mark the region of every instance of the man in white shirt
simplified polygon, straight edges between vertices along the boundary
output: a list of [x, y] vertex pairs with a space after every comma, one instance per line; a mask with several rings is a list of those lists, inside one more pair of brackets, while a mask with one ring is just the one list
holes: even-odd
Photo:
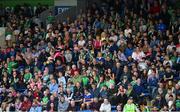
[[144, 52], [139, 49], [141, 48], [137, 47], [136, 49], [132, 54], [132, 58], [136, 61], [142, 61], [142, 60], [145, 56]]

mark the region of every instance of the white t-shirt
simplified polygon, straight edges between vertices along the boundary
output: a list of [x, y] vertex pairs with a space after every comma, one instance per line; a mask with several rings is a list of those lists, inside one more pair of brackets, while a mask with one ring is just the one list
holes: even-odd
[[100, 111], [103, 112], [101, 111], [106, 112], [111, 112], [111, 104], [109, 103], [110, 104], [106, 104], [102, 103], [100, 107]]
[[84, 46], [85, 42], [85, 40], [79, 40], [78, 42], [78, 46]]
[[115, 36], [112, 36], [108, 39], [110, 40], [114, 40], [112, 41], [117, 42], [118, 38], [117, 35], [113, 35]]
[[142, 58], [145, 57], [144, 51], [143, 53], [142, 51], [138, 53], [134, 52], [132, 54], [132, 58], [136, 61], [142, 61]]

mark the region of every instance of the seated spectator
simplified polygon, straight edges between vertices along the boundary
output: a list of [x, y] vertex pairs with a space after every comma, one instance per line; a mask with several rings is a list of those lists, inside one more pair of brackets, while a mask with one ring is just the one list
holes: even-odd
[[152, 97], [154, 97], [157, 90], [158, 82], [157, 72], [156, 74], [155, 72], [157, 71], [152, 71], [151, 75], [149, 76], [147, 80], [149, 89], [150, 94], [151, 92]]
[[81, 103], [83, 102], [83, 94], [79, 92], [76, 92], [73, 97], [73, 99], [75, 102], [76, 110], [80, 110]]
[[32, 103], [28, 98], [29, 97], [25, 96], [24, 97], [21, 107], [21, 111], [29, 111], [31, 107]]
[[29, 80], [30, 82], [31, 77], [32, 79], [32, 74], [30, 72], [28, 68], [25, 70], [24, 78], [24, 82], [27, 83]]
[[65, 94], [69, 102], [73, 99], [73, 94], [75, 93], [71, 92], [71, 91], [68, 87], [65, 92]]
[[153, 107], [154, 105], [157, 109], [158, 110], [162, 109], [160, 108], [168, 104], [166, 102], [165, 100], [162, 96], [158, 95], [157, 97], [156, 95], [156, 98], [154, 102], [153, 103]]
[[47, 108], [47, 104], [49, 101], [48, 93], [45, 91], [44, 90], [43, 96], [41, 102], [42, 106], [42, 110], [45, 110]]
[[175, 111], [179, 111], [180, 109], [180, 104], [179, 106], [180, 102], [180, 95], [178, 93], [177, 98], [175, 102], [175, 109], [176, 107]]
[[29, 111], [31, 112], [38, 111], [38, 112], [42, 111], [42, 107], [39, 101], [38, 102], [38, 98], [35, 98], [32, 103], [32, 105]]
[[127, 105], [126, 103], [123, 109], [123, 112], [139, 112], [139, 110], [137, 106], [133, 103], [133, 101], [132, 97], [130, 97], [127, 102]]
[[67, 109], [67, 111], [76, 111], [76, 107], [75, 102], [73, 99], [72, 102], [71, 100]]
[[69, 104], [69, 102], [65, 100], [65, 97], [64, 96], [60, 96], [59, 101], [58, 107], [58, 111], [67, 111]]
[[93, 97], [90, 92], [86, 89], [84, 90], [84, 94], [83, 103], [81, 105], [81, 110], [85, 109], [83, 108], [89, 109], [91, 104], [93, 100]]
[[51, 83], [49, 85], [50, 93], [58, 92], [58, 84], [57, 84], [55, 79], [51, 79]]
[[12, 93], [9, 93], [3, 101], [3, 103], [1, 105], [2, 110], [6, 111], [10, 108], [10, 104], [14, 102], [13, 96]]
[[[74, 17], [63, 18], [65, 12], [62, 12], [62, 18], [56, 17], [51, 11], [48, 16], [47, 22], [43, 22], [42, 18], [38, 15], [44, 16], [40, 13], [48, 9], [43, 4], [34, 5], [35, 9], [28, 5], [22, 5], [17, 2], [17, 6], [13, 8], [7, 3], [3, 4], [0, 8], [1, 15], [0, 20], [0, 30], [5, 28], [5, 43], [1, 42], [0, 51], [0, 101], [2, 111], [56, 111], [80, 111], [80, 107], [82, 111], [101, 111], [100, 107], [102, 106], [102, 111], [138, 111], [136, 107], [140, 107], [140, 111], [179, 111], [179, 86], [180, 44], [179, 13], [178, 0], [145, 0], [147, 1], [139, 0], [96, 0], [95, 3], [88, 2], [83, 10], [78, 10]], [[108, 98], [110, 103], [103, 101]], [[60, 98], [62, 95], [64, 98]]]
[[142, 57], [143, 59], [145, 56], [144, 52], [140, 50], [142, 49], [138, 47], [135, 49], [137, 50], [132, 53], [132, 58], [136, 61], [142, 61]]
[[21, 99], [17, 99], [15, 102], [15, 111], [19, 111], [21, 107], [22, 103], [20, 100]]
[[66, 87], [66, 80], [61, 71], [60, 73], [59, 71], [58, 76], [59, 76], [58, 80], [58, 84], [60, 84], [62, 82], [64, 87]]
[[99, 88], [96, 87], [96, 84], [91, 84], [91, 87], [90, 92], [94, 98], [97, 97], [98, 99], [100, 92]]
[[103, 102], [100, 107], [99, 111], [101, 112], [106, 111], [107, 112], [111, 112], [111, 105], [109, 101], [107, 101], [109, 100], [105, 98]]
[[101, 100], [108, 97], [108, 89], [106, 85], [105, 85], [101, 88], [100, 93], [100, 100]]
[[117, 105], [116, 110], [117, 112], [121, 112], [122, 111], [122, 107], [119, 103], [119, 105]]
[[123, 106], [126, 104], [127, 99], [127, 95], [124, 93], [126, 93], [126, 89], [125, 89], [120, 85], [118, 89], [118, 93], [117, 91], [115, 102], [116, 100], [116, 105], [119, 104]]
[[57, 111], [58, 109], [58, 98], [56, 98], [52, 95], [51, 94], [50, 99], [47, 104], [47, 109], [45, 110], [50, 111]]
[[169, 66], [168, 68], [167, 66], [166, 71], [164, 77], [164, 81], [166, 82], [173, 79], [174, 75]]
[[95, 111], [99, 111], [101, 105], [97, 97], [95, 97], [94, 96], [93, 101], [90, 106], [90, 110]]

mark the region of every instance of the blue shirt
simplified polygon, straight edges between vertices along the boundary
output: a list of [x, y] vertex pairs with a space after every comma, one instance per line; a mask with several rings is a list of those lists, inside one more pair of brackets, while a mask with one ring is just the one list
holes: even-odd
[[149, 86], [153, 86], [157, 87], [158, 85], [158, 78], [154, 77], [150, 77], [148, 80], [148, 84]]
[[90, 93], [86, 95], [84, 95], [85, 102], [87, 102], [91, 101], [91, 97], [92, 99], [93, 97]]
[[99, 57], [95, 59], [97, 60], [95, 61], [105, 63], [105, 60], [102, 56], [101, 58]]
[[156, 28], [156, 29], [161, 31], [162, 32], [166, 30], [166, 25], [162, 23], [161, 23], [157, 25]]
[[113, 52], [118, 50], [118, 46], [116, 44], [112, 44], [114, 45], [110, 46], [109, 50], [112, 54]]
[[126, 48], [124, 53], [127, 58], [130, 56], [132, 56], [133, 50], [134, 52], [133, 48]]
[[137, 95], [142, 95], [140, 94], [144, 93], [145, 89], [143, 87], [139, 85], [135, 85], [134, 88], [134, 90]]
[[50, 83], [49, 85], [50, 93], [58, 92], [58, 84], [54, 84]]

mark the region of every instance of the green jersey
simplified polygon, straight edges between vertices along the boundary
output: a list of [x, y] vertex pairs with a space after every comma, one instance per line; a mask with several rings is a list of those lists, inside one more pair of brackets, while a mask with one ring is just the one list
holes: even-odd
[[8, 73], [11, 74], [12, 70], [12, 69], [17, 67], [17, 63], [13, 61], [12, 61], [8, 63]]
[[25, 81], [27, 82], [32, 78], [32, 74], [30, 73], [26, 73], [24, 76]]
[[49, 100], [47, 96], [46, 96], [42, 98], [42, 103], [47, 104]]
[[82, 78], [82, 82], [83, 86], [87, 86], [88, 82], [89, 82], [89, 78], [85, 76]]
[[124, 107], [123, 112], [136, 112], [137, 108], [137, 106], [136, 105], [132, 103], [133, 104], [126, 104]]

